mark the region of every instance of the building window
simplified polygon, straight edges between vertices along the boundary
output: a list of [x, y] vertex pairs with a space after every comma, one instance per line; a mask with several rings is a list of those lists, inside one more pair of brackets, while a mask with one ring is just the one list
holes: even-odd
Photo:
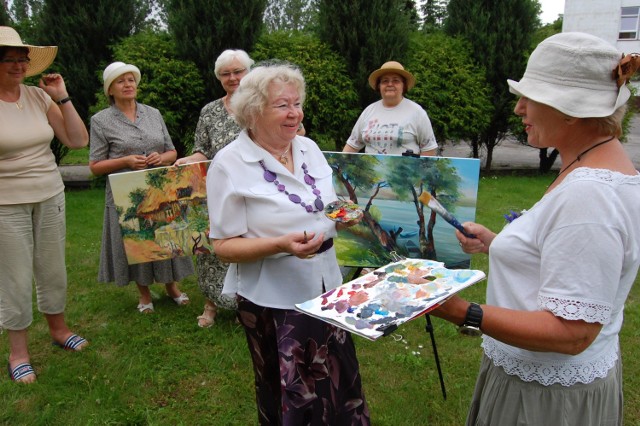
[[621, 22], [620, 26], [619, 39], [632, 39], [634, 40], [638, 38], [638, 26], [640, 7], [637, 6], [633, 7], [621, 7]]

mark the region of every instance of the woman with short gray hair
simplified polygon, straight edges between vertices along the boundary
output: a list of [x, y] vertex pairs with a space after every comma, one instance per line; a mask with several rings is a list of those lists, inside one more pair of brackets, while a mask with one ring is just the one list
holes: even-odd
[[324, 216], [324, 205], [337, 199], [332, 180], [332, 170], [314, 141], [296, 134], [304, 115], [305, 82], [299, 69], [285, 64], [257, 66], [244, 78], [232, 101], [232, 109], [242, 130], [236, 140], [217, 153], [207, 173], [207, 189], [211, 234], [215, 253], [223, 260], [231, 263], [225, 279], [223, 293], [235, 296], [238, 303], [238, 319], [244, 328], [253, 363], [259, 424], [316, 425], [369, 424], [369, 414], [362, 387], [355, 347], [348, 332], [297, 311], [294, 306], [339, 286], [342, 282], [333, 242], [338, 226], [353, 226], [359, 219], [338, 225]]

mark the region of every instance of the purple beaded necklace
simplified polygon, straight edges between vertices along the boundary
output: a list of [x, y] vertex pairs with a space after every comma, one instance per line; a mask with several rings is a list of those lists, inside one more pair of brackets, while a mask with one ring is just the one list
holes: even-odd
[[314, 206], [304, 203], [297, 194], [289, 193], [286, 189], [285, 185], [281, 184], [277, 179], [277, 174], [267, 169], [264, 163], [264, 160], [260, 160], [259, 163], [264, 171], [263, 177], [268, 182], [273, 182], [276, 186], [278, 190], [288, 196], [289, 200], [295, 204], [299, 204], [309, 213], [316, 213], [323, 210], [324, 204], [321, 198], [321, 191], [316, 187], [314, 178], [308, 174], [308, 171], [306, 163], [301, 164], [304, 174], [304, 180], [307, 185], [311, 187], [316, 198], [314, 202]]

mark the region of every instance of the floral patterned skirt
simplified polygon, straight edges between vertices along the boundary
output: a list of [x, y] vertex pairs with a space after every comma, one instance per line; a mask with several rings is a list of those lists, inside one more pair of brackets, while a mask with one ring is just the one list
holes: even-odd
[[369, 412], [362, 388], [356, 351], [350, 334], [342, 329], [296, 311], [261, 307], [238, 295], [238, 317], [245, 330], [254, 369], [258, 414], [260, 425], [370, 425]]
[[214, 254], [201, 254], [196, 257], [196, 270], [198, 278], [198, 285], [203, 295], [208, 299], [213, 302], [219, 307], [231, 310], [235, 310], [237, 306], [235, 298], [221, 294], [226, 273], [228, 269], [229, 265], [223, 262]]

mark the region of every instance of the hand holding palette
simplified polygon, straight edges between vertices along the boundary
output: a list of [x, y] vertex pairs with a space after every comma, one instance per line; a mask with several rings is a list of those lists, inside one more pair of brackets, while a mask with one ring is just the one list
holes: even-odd
[[375, 340], [394, 331], [399, 325], [434, 309], [450, 296], [467, 287], [485, 278], [484, 271], [463, 269], [457, 270], [445, 268], [443, 263], [425, 259], [404, 259], [389, 264], [329, 291], [316, 298], [295, 305], [296, 309], [371, 340]]

